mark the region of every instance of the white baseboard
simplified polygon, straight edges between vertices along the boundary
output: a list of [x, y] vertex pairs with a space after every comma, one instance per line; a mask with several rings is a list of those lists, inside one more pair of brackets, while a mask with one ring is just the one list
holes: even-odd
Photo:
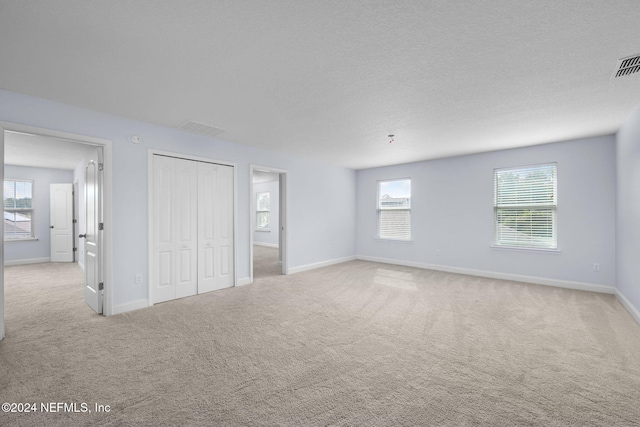
[[357, 256], [350, 256], [348, 257], [340, 258], [301, 266], [296, 267], [292, 267], [288, 269], [288, 274], [293, 274], [301, 272], [315, 269], [323, 267], [341, 263], [355, 260]]
[[633, 305], [617, 288], [615, 294], [615, 295], [621, 303], [627, 310], [636, 321], [640, 324], [640, 310]]
[[22, 260], [8, 261], [5, 260], [4, 264], [5, 266], [20, 265], [34, 264], [41, 263], [47, 263], [51, 262], [49, 257], [44, 257], [46, 258], [23, 259]]
[[279, 245], [277, 244], [265, 243], [259, 242], [255, 242], [254, 240], [253, 245], [267, 247], [275, 248], [279, 248]]
[[615, 294], [615, 288], [611, 286], [547, 278], [506, 273], [479, 270], [421, 263], [417, 262], [397, 260], [358, 255], [357, 259], [368, 261], [399, 265], [441, 271], [482, 277], [513, 281], [536, 284], [572, 289], [603, 293], [611, 294]]
[[236, 287], [247, 285], [252, 283], [250, 277], [243, 277], [245, 278], [240, 278], [237, 280]]
[[148, 299], [141, 299], [129, 303], [113, 306], [112, 310], [112, 314], [114, 315], [132, 311], [140, 309], [149, 307], [150, 305]]

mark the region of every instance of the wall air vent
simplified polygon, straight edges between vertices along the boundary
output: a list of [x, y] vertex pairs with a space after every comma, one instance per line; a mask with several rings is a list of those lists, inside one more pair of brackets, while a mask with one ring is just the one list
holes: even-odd
[[640, 72], [640, 54], [620, 59], [617, 64], [615, 71], [612, 78], [616, 78], [625, 76]]
[[178, 129], [186, 131], [192, 133], [210, 137], [214, 137], [226, 131], [225, 130], [208, 125], [201, 123], [193, 121], [187, 121], [178, 127]]

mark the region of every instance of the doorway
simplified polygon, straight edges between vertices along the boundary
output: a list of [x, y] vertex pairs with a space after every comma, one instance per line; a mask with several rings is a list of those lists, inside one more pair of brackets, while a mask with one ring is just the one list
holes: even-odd
[[[41, 171], [70, 170], [68, 182], [76, 190], [74, 201], [78, 200], [78, 193], [83, 191], [83, 179], [76, 179], [73, 164], [78, 166], [82, 159], [90, 157], [100, 158], [101, 176], [101, 196], [104, 208], [100, 213], [101, 224], [110, 223], [111, 215], [111, 174], [111, 141], [62, 132], [9, 123], [0, 123], [0, 152], [3, 180], [12, 178], [6, 175], [7, 167], [11, 171], [19, 170], [5, 165], [8, 161], [15, 166]], [[99, 262], [100, 281], [102, 289], [99, 314], [111, 315], [111, 289], [109, 285], [110, 245], [110, 233], [104, 233], [101, 244], [102, 253]], [[4, 229], [0, 232], [3, 242], [0, 253], [0, 339], [4, 337], [5, 329], [5, 287], [4, 266], [7, 258]], [[43, 217], [42, 210], [38, 211], [38, 206], [42, 207], [44, 200], [36, 201], [33, 214], [34, 227], [39, 224], [49, 229], [50, 218]], [[76, 234], [79, 227], [74, 227], [71, 246], [78, 249], [71, 258], [73, 263], [81, 261], [82, 255], [80, 248], [83, 242], [78, 242]], [[85, 210], [81, 207], [77, 210], [79, 221], [73, 226], [80, 226]], [[38, 230], [38, 235], [33, 236], [33, 242], [37, 242], [39, 236], [44, 236], [44, 232]], [[36, 188], [45, 186], [43, 180], [33, 183]], [[42, 258], [42, 262], [51, 261], [51, 256]], [[49, 244], [49, 239], [41, 239], [45, 245]], [[10, 242], [11, 245], [18, 246], [24, 243]], [[38, 258], [23, 263], [39, 261]], [[46, 192], [50, 186], [46, 183]]]
[[287, 227], [287, 171], [270, 167], [251, 165], [250, 170], [250, 254], [251, 266], [250, 270], [251, 282], [255, 279], [280, 275], [288, 274]]

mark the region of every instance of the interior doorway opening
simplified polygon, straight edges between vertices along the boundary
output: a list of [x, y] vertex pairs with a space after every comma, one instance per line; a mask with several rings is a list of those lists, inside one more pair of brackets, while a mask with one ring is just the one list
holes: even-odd
[[260, 278], [288, 274], [287, 241], [287, 171], [268, 167], [252, 165], [250, 172], [251, 201], [250, 206], [250, 223], [251, 281]]
[[[110, 206], [110, 186], [104, 176], [110, 172], [111, 142], [106, 140], [10, 123], [0, 123], [1, 164], [3, 180], [30, 182], [29, 193], [15, 191], [14, 200], [22, 199], [18, 205], [32, 209], [9, 219], [14, 230], [19, 219], [26, 234], [10, 240], [5, 239], [6, 222], [1, 232], [3, 244], [0, 253], [0, 333], [0, 340], [5, 336], [5, 266], [50, 263], [63, 263], [77, 266], [80, 274], [86, 276], [86, 257], [84, 253], [85, 239], [79, 239], [80, 234], [86, 234], [87, 211], [85, 205], [86, 164], [90, 161], [97, 162], [100, 169], [99, 178], [99, 191], [97, 184], [94, 190], [97, 210], [96, 217], [101, 226], [99, 234], [100, 246], [97, 263], [92, 268], [100, 287], [100, 298], [95, 300], [100, 304], [88, 304], [99, 314], [111, 314], [110, 288], [108, 284], [108, 254], [106, 250], [108, 237], [102, 230], [110, 215], [110, 210], [103, 210], [104, 205]], [[83, 290], [79, 287], [77, 296], [81, 298]], [[58, 271], [54, 268], [46, 271]]]

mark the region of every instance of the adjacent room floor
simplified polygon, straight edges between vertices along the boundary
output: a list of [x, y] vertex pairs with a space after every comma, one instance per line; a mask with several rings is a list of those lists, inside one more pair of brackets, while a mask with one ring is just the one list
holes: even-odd
[[[252, 284], [160, 304], [149, 308], [110, 317], [97, 316], [83, 303], [81, 271], [72, 263], [6, 267], [6, 339], [0, 343], [0, 395], [5, 402], [37, 403], [38, 413], [0, 413], [0, 425], [22, 426], [41, 425], [288, 425], [293, 426], [360, 425], [373, 426], [404, 425], [532, 425], [549, 426], [572, 425], [631, 426], [640, 424], [640, 327], [613, 296], [360, 261], [355, 261], [291, 275], [259, 278]], [[41, 412], [40, 404], [54, 402], [77, 404], [78, 411]], [[110, 408], [97, 413], [95, 404]]]

